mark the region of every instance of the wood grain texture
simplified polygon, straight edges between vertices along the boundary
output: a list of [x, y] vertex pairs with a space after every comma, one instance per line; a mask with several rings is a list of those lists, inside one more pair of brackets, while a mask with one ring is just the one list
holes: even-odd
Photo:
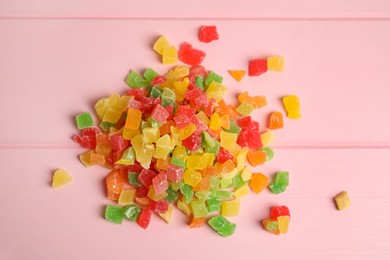
[[322, 18], [380, 18], [389, 17], [390, 11], [390, 5], [389, 1], [383, 0], [371, 0], [373, 1], [359, 0], [350, 1], [346, 0], [330, 0], [326, 1], [314, 0], [299, 0], [294, 2], [283, 0], [276, 0], [272, 1], [260, 0], [237, 1], [233, 0], [193, 1], [182, 1], [172, 0], [160, 1], [156, 0], [144, 1], [128, 1], [124, 0], [110, 1], [106, 0], [100, 1], [88, 0], [84, 1], [70, 0], [61, 0], [57, 1], [43, 0], [28, 1], [26, 0], [4, 0], [0, 2], [0, 16], [7, 17], [102, 17], [112, 18], [114, 17], [131, 18], [154, 18], [158, 17], [163, 18], [275, 18], [311, 18], [315, 19]]
[[[285, 259], [289, 257], [304, 259], [389, 259], [390, 224], [388, 220], [390, 215], [389, 150], [362, 149], [344, 150], [295, 150], [275, 149], [275, 160], [255, 170], [270, 176], [277, 170], [288, 170], [290, 174], [290, 185], [284, 194], [273, 195], [267, 189], [258, 195], [252, 194], [241, 199], [241, 211], [239, 216], [228, 218], [238, 226], [235, 235], [225, 239], [217, 235], [208, 227], [190, 230], [182, 213], [175, 208], [172, 225], [168, 225], [155, 215], [148, 230], [140, 229], [136, 224], [125, 221], [122, 226], [106, 222], [102, 215], [104, 205], [111, 203], [105, 197], [103, 179], [108, 170], [99, 167], [85, 168], [78, 162], [76, 156], [82, 149], [7, 149], [1, 148], [0, 157], [4, 163], [0, 181], [0, 202], [2, 206], [2, 215], [0, 219], [0, 259], [46, 259], [55, 255], [57, 259], [93, 258], [97, 259], [118, 258], [122, 256], [150, 259], [156, 257], [177, 259], [172, 253], [172, 244], [177, 245], [175, 250], [187, 255], [186, 259], [199, 259], [200, 255], [191, 250], [201, 248], [207, 255], [200, 254], [203, 259], [219, 258], [230, 259], [244, 258]], [[287, 235], [276, 236], [262, 230], [258, 221], [268, 217], [270, 206], [285, 205], [289, 206], [292, 214], [290, 230]], [[64, 167], [74, 178], [72, 183], [57, 190], [50, 188], [51, 172], [59, 167]], [[332, 199], [340, 190], [347, 190], [353, 206], [343, 211], [337, 211]], [[154, 250], [148, 250], [150, 244], [154, 244]]]

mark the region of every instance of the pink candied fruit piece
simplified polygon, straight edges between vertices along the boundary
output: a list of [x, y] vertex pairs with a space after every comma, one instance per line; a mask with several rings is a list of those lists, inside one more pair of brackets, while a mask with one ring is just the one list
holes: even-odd
[[161, 213], [163, 214], [167, 212], [168, 211], [169, 203], [167, 200], [161, 199], [163, 200], [155, 201], [151, 200], [149, 204], [151, 210], [157, 213]]
[[191, 90], [186, 92], [185, 97], [188, 100], [192, 100], [198, 97], [202, 94], [202, 90], [199, 88], [195, 88]]
[[209, 104], [207, 96], [207, 94], [203, 92], [197, 97], [191, 100], [191, 105], [198, 108], [206, 108]]
[[199, 31], [199, 39], [201, 42], [210, 43], [211, 41], [218, 40], [219, 38], [219, 34], [218, 34], [216, 26], [202, 26]]
[[190, 119], [195, 116], [196, 110], [195, 108], [191, 108], [186, 106], [180, 105], [179, 105], [176, 111], [176, 114], [179, 115], [183, 115], [187, 116]]
[[176, 183], [180, 182], [183, 179], [184, 169], [180, 167], [175, 165], [169, 164], [166, 171], [167, 177], [167, 179], [175, 183]]
[[122, 136], [121, 134], [115, 134], [110, 137], [110, 142], [113, 150], [118, 151], [122, 151], [126, 149], [129, 145], [129, 141], [125, 140]]
[[158, 174], [152, 180], [153, 187], [155, 191], [155, 194], [158, 195], [167, 190], [169, 185], [168, 186], [167, 176], [165, 172], [163, 171]]
[[204, 59], [206, 55], [206, 53], [200, 50], [196, 49], [193, 48], [191, 44], [190, 44], [186, 42], [182, 43], [178, 52], [178, 59], [184, 63], [190, 65], [199, 65]]
[[159, 104], [157, 104], [151, 114], [151, 118], [156, 121], [160, 123], [165, 123], [169, 116], [169, 112], [163, 107]]

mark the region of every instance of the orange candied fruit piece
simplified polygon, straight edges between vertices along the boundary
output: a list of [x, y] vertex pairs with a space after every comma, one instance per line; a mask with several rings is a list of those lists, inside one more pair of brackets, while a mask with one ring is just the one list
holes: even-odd
[[208, 191], [210, 188], [210, 180], [207, 178], [202, 178], [200, 182], [192, 189], [195, 191]]
[[264, 96], [252, 96], [254, 97], [249, 96], [247, 91], [242, 93], [238, 96], [238, 98], [239, 102], [241, 103], [245, 102], [249, 104], [255, 109], [257, 109], [263, 107], [267, 105], [266, 97]]
[[249, 162], [252, 166], [257, 166], [261, 164], [265, 163], [267, 157], [267, 153], [263, 151], [257, 150], [252, 150], [254, 151], [249, 151], [247, 154], [247, 158]]
[[190, 225], [189, 223], [189, 227], [191, 228], [195, 228], [203, 226], [205, 223], [205, 217], [198, 218], [194, 218], [192, 214]]
[[164, 124], [159, 127], [160, 135], [162, 136], [166, 134], [170, 134], [171, 132], [171, 126], [176, 126], [175, 122], [173, 120], [169, 120]]
[[283, 116], [281, 112], [274, 111], [276, 112], [272, 112], [269, 117], [268, 128], [272, 130], [279, 129], [284, 127], [283, 118]]
[[114, 200], [118, 200], [121, 193], [124, 187], [124, 185], [127, 180], [127, 172], [116, 169], [114, 170], [113, 170], [107, 175], [106, 179], [107, 195], [108, 199]]
[[261, 173], [254, 173], [251, 178], [250, 182], [250, 186], [254, 193], [259, 194], [262, 190], [268, 186], [269, 181], [267, 176]]
[[241, 81], [244, 76], [245, 76], [246, 72], [245, 70], [229, 70], [229, 72], [232, 76], [232, 77], [238, 81]]

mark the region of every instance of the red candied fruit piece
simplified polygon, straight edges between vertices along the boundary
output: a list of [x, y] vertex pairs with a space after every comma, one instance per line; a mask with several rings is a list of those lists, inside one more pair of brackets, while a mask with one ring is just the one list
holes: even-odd
[[154, 177], [152, 181], [153, 187], [156, 195], [158, 195], [167, 190], [169, 185], [167, 180], [167, 176], [165, 172], [163, 171], [162, 171]]
[[254, 131], [259, 131], [259, 123], [255, 121], [253, 121], [251, 116], [247, 116], [242, 118], [239, 120], [239, 125], [243, 130]]
[[205, 111], [205, 114], [209, 117], [211, 117], [212, 113], [213, 114], [215, 103], [216, 105], [216, 100], [213, 98], [211, 98], [208, 103], [207, 108], [206, 106], [204, 113]]
[[145, 229], [147, 228], [150, 222], [151, 218], [151, 211], [147, 208], [143, 208], [137, 220], [138, 225]]
[[169, 180], [176, 183], [180, 182], [183, 179], [184, 169], [180, 167], [175, 165], [169, 164], [166, 171], [168, 180]]
[[86, 128], [82, 130], [80, 134], [75, 136], [71, 139], [74, 139], [72, 140], [78, 143], [84, 147], [90, 149], [95, 149], [96, 147], [97, 142], [96, 135], [100, 132], [95, 128]]
[[196, 131], [195, 129], [194, 134], [200, 135], [203, 132], [208, 129], [207, 125], [200, 120], [196, 117], [192, 117], [191, 120], [192, 123], [196, 125]]
[[161, 213], [163, 214], [167, 212], [168, 211], [169, 203], [167, 200], [163, 200], [155, 201], [151, 200], [149, 204], [151, 210], [157, 213]]
[[171, 120], [173, 118], [174, 106], [171, 104], [169, 105], [165, 107], [164, 107], [167, 112], [168, 112], [168, 116], [167, 120]]
[[176, 127], [180, 129], [190, 124], [191, 123], [190, 119], [185, 115], [183, 114], [179, 114], [173, 117], [174, 122], [175, 120], [176, 126]]
[[219, 38], [219, 34], [218, 34], [216, 26], [202, 26], [199, 31], [199, 40], [202, 42], [208, 43], [214, 40], [218, 40]]
[[243, 130], [245, 131], [241, 131], [238, 137], [237, 142], [240, 146], [246, 146], [252, 149], [258, 149], [262, 147], [262, 145], [259, 132], [255, 131], [253, 131]]
[[159, 75], [157, 76], [151, 81], [151, 85], [159, 85], [167, 80], [166, 79], [164, 76]]
[[193, 107], [200, 108], [207, 108], [209, 104], [208, 100], [207, 95], [206, 93], [202, 92], [199, 96], [194, 99], [191, 100], [190, 103]]
[[152, 180], [155, 176], [156, 178], [156, 173], [154, 171], [146, 169], [143, 169], [139, 175], [138, 177], [139, 181], [145, 186], [148, 187], [152, 184]]
[[143, 198], [147, 197], [147, 195], [149, 191], [148, 187], [142, 186], [140, 187], [136, 190], [136, 193], [137, 197]]
[[249, 63], [248, 75], [251, 76], [258, 76], [264, 73], [268, 70], [267, 61], [267, 59], [254, 59], [256, 60], [251, 60]]
[[196, 49], [193, 48], [192, 45], [186, 42], [185, 42], [183, 43], [182, 43], [178, 52], [178, 59], [184, 63], [190, 65], [198, 65], [202, 62], [206, 55], [206, 53], [200, 50]]
[[122, 151], [126, 149], [129, 145], [129, 141], [125, 140], [122, 136], [121, 134], [115, 134], [117, 135], [112, 135], [110, 138], [110, 142], [113, 150], [118, 151]]
[[270, 211], [271, 218], [276, 219], [280, 216], [290, 216], [290, 212], [287, 206], [276, 206], [271, 208], [271, 213]]
[[217, 158], [216, 158], [218, 163], [222, 164], [228, 160], [233, 160], [234, 158], [228, 151], [222, 148], [221, 147], [217, 156]]
[[161, 123], [165, 123], [169, 116], [169, 112], [163, 107], [159, 104], [157, 104], [151, 114], [151, 118], [157, 122]]
[[202, 94], [202, 90], [199, 88], [195, 88], [191, 90], [186, 92], [185, 97], [188, 100], [192, 100], [198, 97]]
[[202, 76], [204, 78], [206, 77], [208, 73], [204, 66], [202, 65], [195, 65], [190, 68], [190, 75], [198, 76]]
[[146, 96], [147, 94], [145, 89], [141, 88], [136, 88], [129, 90], [127, 93], [128, 96], [134, 96], [135, 100], [140, 100], [141, 98]]
[[133, 165], [128, 165], [128, 172], [134, 172], [139, 173], [144, 169], [138, 161], [135, 161]]
[[176, 111], [176, 114], [179, 115], [184, 115], [188, 117], [190, 119], [195, 116], [196, 109], [195, 108], [191, 108], [186, 106], [179, 105]]
[[188, 150], [192, 151], [195, 151], [199, 149], [201, 145], [202, 139], [202, 137], [198, 135], [193, 134], [187, 138], [183, 140], [182, 139], [182, 143]]

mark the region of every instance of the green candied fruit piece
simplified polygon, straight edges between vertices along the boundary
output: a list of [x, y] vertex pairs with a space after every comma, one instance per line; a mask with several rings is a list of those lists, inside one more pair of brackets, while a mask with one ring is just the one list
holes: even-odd
[[132, 221], [136, 221], [138, 218], [141, 212], [141, 209], [137, 206], [133, 204], [129, 204], [131, 205], [127, 205], [124, 209], [124, 215], [128, 220]]
[[184, 197], [186, 205], [187, 204], [189, 204], [192, 199], [194, 195], [194, 192], [191, 186], [187, 184], [183, 184], [180, 189], [180, 190]]
[[274, 150], [268, 147], [264, 147], [259, 150], [265, 152], [266, 152], [267, 156], [266, 154], [266, 161], [269, 161], [273, 159], [274, 155]]
[[178, 166], [182, 168], [185, 168], [186, 164], [187, 163], [175, 157], [173, 157], [170, 163], [174, 165]]
[[85, 112], [85, 113], [80, 114], [76, 116], [76, 121], [78, 129], [82, 129], [94, 126], [94, 123], [90, 113], [89, 112]]
[[266, 230], [271, 232], [273, 233], [277, 232], [279, 227], [278, 226], [278, 221], [268, 221], [266, 224]]
[[229, 179], [221, 179], [221, 180], [220, 184], [222, 189], [225, 189], [233, 187], [233, 179], [231, 178], [227, 178]]
[[235, 189], [243, 185], [244, 183], [244, 181], [242, 179], [241, 174], [238, 174], [234, 176], [232, 180], [232, 185], [234, 189], [235, 187]]
[[168, 88], [164, 88], [163, 92], [162, 93], [161, 99], [162, 103], [162, 106], [165, 107], [171, 104], [174, 104], [172, 105], [176, 106], [176, 95], [172, 90]]
[[178, 194], [177, 190], [175, 190], [170, 186], [166, 191], [168, 194], [164, 199], [168, 201], [170, 203], [171, 203], [177, 200], [178, 196]]
[[136, 187], [140, 187], [143, 185], [139, 182], [138, 177], [139, 174], [135, 172], [129, 172], [128, 175], [128, 180], [129, 184], [130, 184]]
[[220, 211], [221, 209], [222, 202], [219, 199], [215, 198], [210, 198], [206, 200], [206, 205], [208, 212]]
[[126, 78], [125, 82], [132, 88], [142, 88], [146, 87], [149, 83], [139, 74], [135, 71], [134, 70], [130, 71]]
[[204, 202], [202, 201], [196, 200], [192, 200], [190, 204], [195, 218], [199, 218], [207, 216], [208, 212], [207, 207], [206, 207]]
[[123, 208], [119, 207], [120, 206], [107, 205], [105, 211], [105, 219], [108, 221], [119, 224], [122, 224], [124, 216], [124, 212]]
[[232, 196], [232, 192], [224, 190], [215, 190], [209, 193], [211, 194], [208, 196], [221, 199], [230, 199]]
[[277, 186], [287, 187], [289, 184], [289, 172], [284, 171], [280, 171], [276, 173], [275, 181], [274, 181]]
[[229, 222], [225, 217], [218, 215], [219, 216], [212, 217], [208, 222], [211, 227], [219, 234], [224, 237], [227, 237], [233, 234], [235, 230], [236, 226], [236, 224]]
[[207, 197], [208, 199], [209, 193], [208, 191], [199, 191], [195, 193], [195, 197], [200, 201], [206, 201]]
[[173, 182], [171, 182], [171, 186], [174, 191], [178, 191], [184, 184], [184, 181], [181, 181], [177, 183]]
[[221, 180], [218, 176], [214, 176], [209, 178], [210, 182], [210, 190], [212, 191], [218, 189], [220, 185]]
[[204, 80], [202, 76], [196, 76], [195, 81], [195, 85], [201, 89], [202, 90], [204, 90]]
[[156, 128], [160, 127], [160, 126], [163, 124], [156, 121], [150, 117], [148, 119], [148, 123], [149, 122], [151, 127]]
[[269, 186], [270, 190], [275, 194], [279, 194], [285, 191], [286, 190], [286, 186], [281, 186], [277, 185], [274, 183], [270, 183]]
[[236, 224], [232, 223], [229, 223], [227, 224], [219, 230], [217, 231], [219, 235], [220, 234], [223, 237], [227, 237], [233, 235], [236, 228]]
[[203, 132], [201, 135], [202, 137], [202, 141], [201, 146], [206, 149], [205, 150], [206, 153], [213, 153], [217, 156], [219, 151], [220, 145], [220, 143], [209, 135], [207, 132]]
[[210, 71], [206, 77], [205, 79], [205, 83], [208, 87], [210, 85], [212, 81], [214, 81], [218, 83], [222, 83], [223, 79], [223, 77], [212, 71]]
[[162, 92], [161, 88], [157, 85], [153, 86], [150, 90], [150, 92], [149, 96], [155, 98], [160, 98], [162, 96]]
[[109, 122], [101, 121], [100, 125], [99, 125], [101, 129], [103, 129], [106, 133], [110, 128], [110, 127], [114, 125], [115, 124], [113, 124]]
[[157, 75], [158, 77], [158, 73], [152, 69], [150, 68], [146, 70], [145, 71], [143, 75], [146, 80], [150, 83]]
[[230, 119], [230, 127], [229, 129], [225, 129], [225, 131], [231, 133], [235, 133], [239, 134], [240, 133], [242, 129], [238, 126], [235, 123], [233, 119]]

